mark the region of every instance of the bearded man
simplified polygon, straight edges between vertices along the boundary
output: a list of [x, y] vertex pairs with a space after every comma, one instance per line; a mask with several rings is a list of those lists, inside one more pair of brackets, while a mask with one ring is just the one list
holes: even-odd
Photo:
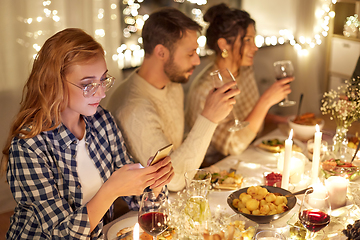
[[197, 39], [202, 27], [180, 11], [174, 8], [164, 8], [152, 14], [146, 21], [142, 31], [143, 44], [145, 55], [142, 65], [137, 69], [123, 82], [119, 86], [110, 98], [108, 108], [116, 118], [123, 134], [127, 147], [135, 161], [140, 162], [143, 166], [147, 165], [149, 155], [154, 155], [157, 150], [169, 144], [173, 144], [173, 150], [170, 154], [175, 175], [168, 185], [170, 191], [179, 191], [185, 187], [184, 173], [188, 170], [196, 169], [200, 167], [217, 124], [225, 118], [231, 111], [235, 102], [234, 96], [241, 92], [237, 89], [231, 89], [236, 83], [229, 83], [220, 88], [211, 90], [208, 96], [203, 110], [184, 139], [184, 92], [181, 84], [187, 82], [192, 74], [195, 67], [200, 64], [200, 59], [196, 51], [198, 47]]

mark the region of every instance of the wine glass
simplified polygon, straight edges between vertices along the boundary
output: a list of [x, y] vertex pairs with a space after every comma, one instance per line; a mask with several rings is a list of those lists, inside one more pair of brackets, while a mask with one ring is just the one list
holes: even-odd
[[306, 235], [306, 239], [313, 239], [318, 231], [322, 230], [325, 227], [330, 223], [330, 215], [331, 207], [330, 203], [329, 196], [326, 190], [316, 191], [311, 189], [306, 191], [302, 202], [299, 211], [299, 219], [303, 226], [308, 230]]
[[147, 233], [153, 237], [153, 240], [156, 240], [158, 235], [165, 231], [168, 227], [168, 201], [167, 196], [163, 193], [159, 193], [158, 195], [153, 192], [144, 192], [140, 203], [140, 207], [138, 215], [138, 222], [141, 228]]
[[[210, 75], [214, 80], [215, 89], [216, 89], [222, 86], [226, 83], [232, 81], [236, 81], [233, 75], [230, 70], [226, 68], [227, 69], [224, 69], [216, 70], [210, 73]], [[234, 132], [246, 127], [247, 125], [248, 127], [249, 122], [245, 121], [240, 121], [233, 110], [232, 109], [232, 113], [234, 118], [234, 124], [227, 130], [230, 132]], [[237, 84], [235, 87], [237, 88]]]
[[[277, 80], [281, 80], [281, 79], [294, 76], [294, 69], [291, 61], [289, 60], [281, 60], [283, 61], [278, 61], [274, 62], [274, 64], [275, 76]], [[288, 99], [288, 96], [286, 96], [284, 101], [281, 102], [280, 101], [279, 106], [283, 107], [287, 107], [295, 105], [297, 103], [294, 101], [292, 101]]]

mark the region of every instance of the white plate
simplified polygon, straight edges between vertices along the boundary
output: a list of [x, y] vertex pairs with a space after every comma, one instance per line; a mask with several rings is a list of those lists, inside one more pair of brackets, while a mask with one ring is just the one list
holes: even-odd
[[114, 239], [117, 235], [116, 234], [122, 229], [126, 227], [131, 227], [135, 225], [138, 221], [138, 217], [136, 216], [131, 216], [133, 217], [126, 218], [119, 221], [113, 224], [108, 230], [107, 235], [107, 239], [110, 240]]
[[[273, 153], [262, 149], [257, 146], [261, 143], [261, 142], [265, 140], [265, 141], [273, 139], [279, 139], [281, 141], [285, 140], [289, 137], [283, 136], [274, 136], [270, 138], [269, 137], [265, 137], [257, 139], [253, 144], [256, 149], [257, 150], [262, 153], [265, 153], [273, 156], [275, 155], [279, 155], [279, 153]], [[304, 152], [305, 154], [306, 147], [304, 143], [299, 140], [295, 139], [293, 139], [294, 144], [295, 144], [301, 148], [303, 154]]]

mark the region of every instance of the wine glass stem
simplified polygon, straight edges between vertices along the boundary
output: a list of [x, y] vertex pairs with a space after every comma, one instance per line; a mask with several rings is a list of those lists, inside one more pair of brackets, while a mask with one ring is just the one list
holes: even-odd
[[286, 95], [285, 98], [285, 102], [289, 102], [288, 95]]
[[314, 238], [316, 235], [316, 233], [311, 231], [307, 230], [306, 239], [314, 239]]
[[232, 112], [235, 122], [239, 121], [238, 120], [238, 119], [234, 111], [232, 109]]
[[157, 240], [157, 236], [152, 236], [153, 240]]

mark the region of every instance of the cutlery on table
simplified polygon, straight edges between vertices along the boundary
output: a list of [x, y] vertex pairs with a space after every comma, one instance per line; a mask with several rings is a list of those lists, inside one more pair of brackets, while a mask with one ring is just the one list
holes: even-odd
[[303, 93], [302, 92], [300, 96], [299, 103], [297, 113], [295, 118], [298, 118], [300, 116], [300, 112], [302, 104], [303, 97]]
[[356, 149], [354, 154], [351, 160], [351, 162], [353, 162], [359, 150], [360, 144], [360, 142], [359, 142]]
[[290, 194], [284, 195], [286, 198], [295, 196], [296, 195], [304, 194], [307, 190], [313, 190], [313, 188], [312, 187], [308, 187], [308, 188], [301, 190], [298, 191]]

